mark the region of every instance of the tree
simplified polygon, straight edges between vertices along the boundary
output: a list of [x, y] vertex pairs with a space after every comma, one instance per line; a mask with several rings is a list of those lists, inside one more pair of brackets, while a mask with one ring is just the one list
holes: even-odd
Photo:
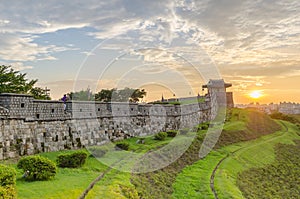
[[0, 65], [0, 93], [23, 93], [25, 94], [29, 92], [33, 87], [37, 80], [30, 80], [25, 79], [26, 73], [22, 74], [18, 72], [20, 71], [15, 71], [9, 66], [2, 65], [1, 67]]
[[10, 93], [25, 94], [29, 94], [33, 95], [34, 98], [39, 99], [50, 99], [50, 97], [44, 93], [44, 90], [38, 87], [34, 87], [38, 80], [37, 79], [33, 80], [30, 80], [26, 79], [26, 73], [23, 73], [23, 74], [18, 71], [16, 71], [9, 66], [1, 65], [0, 68], [0, 93]]
[[135, 89], [131, 96], [130, 101], [132, 102], [136, 102], [134, 103], [138, 102], [138, 101], [146, 96], [146, 91], [144, 89], [140, 90], [141, 89]]
[[83, 90], [75, 92], [71, 92], [67, 94], [70, 98], [71, 100], [86, 101], [90, 101], [94, 100], [95, 97], [93, 93], [91, 92], [89, 88], [85, 89], [87, 90]]
[[117, 89], [102, 89], [101, 91], [95, 94], [95, 100], [98, 101], [106, 102], [110, 102], [112, 97], [113, 92], [117, 91], [115, 90]]
[[146, 92], [143, 88], [142, 90], [138, 89], [126, 88], [128, 87], [125, 88], [120, 90], [115, 89], [117, 88], [111, 89], [103, 89], [99, 92], [95, 94], [95, 100], [98, 101], [108, 102], [112, 101], [117, 102], [134, 102], [136, 103], [146, 95]]
[[49, 96], [45, 93], [44, 89], [37, 87], [35, 87], [30, 90], [30, 94], [34, 96], [35, 99], [47, 100], [51, 100], [50, 96]]

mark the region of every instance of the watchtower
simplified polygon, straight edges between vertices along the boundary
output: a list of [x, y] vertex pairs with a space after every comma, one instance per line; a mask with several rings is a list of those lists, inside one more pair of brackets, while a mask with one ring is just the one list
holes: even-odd
[[234, 105], [232, 92], [226, 92], [226, 88], [228, 88], [232, 86], [232, 84], [230, 83], [225, 83], [223, 79], [218, 79], [216, 80], [210, 79], [208, 83], [207, 84], [202, 86], [203, 89], [207, 88], [208, 92], [208, 96], [212, 97], [216, 97], [216, 99], [219, 105], [225, 105], [230, 108], [232, 108]]

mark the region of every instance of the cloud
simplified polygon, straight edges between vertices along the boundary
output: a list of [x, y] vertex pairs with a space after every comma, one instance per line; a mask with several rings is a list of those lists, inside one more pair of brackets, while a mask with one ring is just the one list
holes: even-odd
[[262, 65], [258, 63], [249, 63], [233, 65], [229, 67], [225, 65], [220, 68], [221, 73], [226, 76], [232, 76], [237, 78], [241, 76], [248, 76], [253, 77], [253, 78], [262, 76], [267, 77], [281, 77], [285, 78], [293, 74], [293, 72], [298, 71], [300, 70], [300, 61], [288, 60], [284, 60], [286, 61], [277, 61], [265, 63]]
[[80, 53], [83, 54], [87, 56], [91, 56], [96, 55], [92, 52], [90, 51], [84, 51]]
[[1, 65], [5, 65], [10, 66], [16, 71], [20, 71], [28, 69], [32, 69], [34, 67], [29, 65], [24, 65], [24, 63], [20, 62], [2, 62]]
[[6, 33], [1, 35], [0, 40], [0, 57], [2, 60], [22, 62], [28, 61], [49, 60], [53, 60], [57, 59], [50, 55], [55, 52], [61, 52], [69, 50], [77, 50], [77, 48], [71, 47], [62, 47], [54, 45], [42, 46], [37, 44], [33, 42], [35, 38], [29, 35], [24, 35], [20, 36], [15, 34], [10, 34]]
[[[37, 34], [72, 28], [93, 27], [96, 31], [89, 34], [99, 39], [110, 39], [122, 35], [128, 37], [142, 46], [149, 43], [167, 46], [175, 39], [179, 37], [190, 39], [194, 42], [204, 47], [217, 63], [241, 63], [245, 60], [254, 62], [262, 59], [269, 60], [274, 59], [271, 54], [276, 53], [278, 59], [283, 59], [288, 53], [278, 52], [278, 48], [285, 48], [289, 51], [288, 55], [296, 57], [299, 46], [300, 3], [296, 1], [283, 2], [278, 0], [271, 3], [267, 0], [255, 1], [221, 0], [191, 1], [161, 1], [117, 0], [106, 2], [91, 0], [85, 2], [77, 1], [62, 3], [55, 1], [39, 3], [14, 1], [10, 3], [4, 2], [1, 7], [0, 23], [3, 32]], [[291, 48], [295, 48], [295, 52], [291, 54]]]
[[[92, 37], [95, 44], [102, 42], [101, 53], [131, 54], [134, 50], [152, 48], [163, 49], [170, 54], [155, 52], [140, 52], [140, 58], [146, 63], [155, 62], [166, 67], [179, 71], [188, 76], [193, 74], [187, 67], [194, 66], [206, 79], [220, 77], [217, 65], [222, 74], [244, 87], [266, 85], [270, 77], [282, 78], [298, 76], [299, 72], [300, 59], [299, 55], [300, 49], [300, 2], [296, 0], [283, 1], [279, 0], [247, 0], [243, 1], [237, 0], [165, 0], [142, 1], [138, 0], [117, 0], [105, 1], [89, 0], [85, 1], [77, 0], [61, 2], [57, 0], [37, 2], [33, 0], [25, 1], [11, 0], [13, 1], [3, 1], [0, 6], [0, 59], [9, 63], [17, 62], [21, 66], [27, 66], [26, 62], [48, 60], [58, 61], [56, 55], [62, 52], [80, 49], [78, 47], [65, 45], [54, 45], [50, 39], [48, 43], [38, 43], [36, 35], [42, 40], [45, 33], [54, 35], [59, 31], [72, 28]], [[154, 66], [144, 71], [152, 72], [160, 71]], [[87, 48], [82, 48], [81, 52], [89, 55]], [[253, 77], [249, 81], [246, 77]], [[128, 63], [133, 61], [127, 58]]]

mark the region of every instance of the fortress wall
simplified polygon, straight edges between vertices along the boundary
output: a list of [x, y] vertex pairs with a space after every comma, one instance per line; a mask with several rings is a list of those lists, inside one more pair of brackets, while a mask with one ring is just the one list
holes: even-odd
[[5, 93], [0, 95], [0, 107], [1, 107], [8, 110], [9, 114], [8, 114], [4, 116], [8, 116], [10, 118], [15, 118], [32, 117], [32, 111], [31, 111], [33, 107], [33, 99], [32, 97], [28, 95], [16, 94]]
[[49, 120], [63, 120], [68, 119], [68, 116], [65, 114], [64, 109], [63, 103], [59, 101], [38, 100], [37, 100], [34, 100], [33, 103], [32, 110], [30, 110], [32, 117], [30, 118], [25, 118], [28, 120], [36, 120], [40, 121]]
[[186, 128], [207, 121], [211, 120], [211, 103], [208, 101], [198, 104], [178, 105], [140, 104], [89, 102], [68, 102], [66, 112], [64, 109], [64, 103], [57, 101], [51, 101], [33, 100], [31, 96], [10, 94], [0, 94], [0, 159], [13, 158], [19, 156], [47, 151], [55, 151], [67, 149], [76, 149], [85, 146], [100, 145], [110, 141], [120, 140], [135, 136], [141, 136], [154, 134], [161, 131]]

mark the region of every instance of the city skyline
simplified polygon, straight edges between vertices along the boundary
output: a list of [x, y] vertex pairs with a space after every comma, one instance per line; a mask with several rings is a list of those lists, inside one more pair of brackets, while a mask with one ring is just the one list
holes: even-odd
[[60, 1], [54, 0], [46, 2], [26, 1], [1, 1], [0, 11], [0, 64], [11, 65], [15, 69], [27, 74], [29, 78], [39, 79], [38, 86], [51, 88], [52, 99], [59, 99], [64, 93], [89, 88], [94, 92], [103, 89], [129, 87], [146, 89], [150, 95], [146, 100], [160, 99], [162, 95], [169, 97], [175, 96], [182, 97], [203, 94], [201, 86], [207, 83], [209, 79], [223, 79], [233, 85], [229, 90], [234, 93], [234, 101], [238, 104], [246, 104], [251, 102], [268, 103], [277, 103], [285, 101], [300, 102], [299, 82], [300, 78], [300, 1], [271, 1], [267, 0], [251, 1], [217, 1], [213, 0], [199, 1], [140, 1], [136, 0], [94, 1]]

